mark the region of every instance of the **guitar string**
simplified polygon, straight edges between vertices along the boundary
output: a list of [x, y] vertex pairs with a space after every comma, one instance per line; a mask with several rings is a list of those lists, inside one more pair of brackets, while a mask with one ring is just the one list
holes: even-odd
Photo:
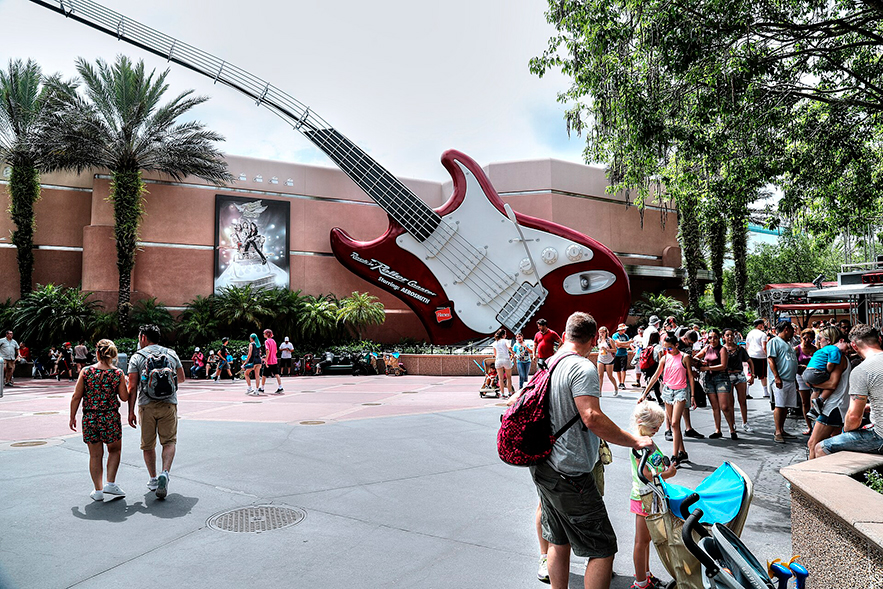
[[[364, 175], [368, 176], [367, 170], [362, 166], [358, 164], [354, 164], [350, 161], [342, 161], [340, 157], [341, 153], [340, 149], [333, 146], [330, 142], [318, 137], [308, 137], [327, 153], [335, 160], [339, 161], [341, 166], [344, 171], [348, 167], [360, 172]], [[450, 270], [453, 262], [442, 249], [437, 256], [444, 265]], [[478, 292], [475, 287], [468, 281], [462, 281], [478, 298], [487, 297], [487, 294]], [[376, 184], [376, 180], [374, 185], [368, 189], [369, 196]], [[486, 282], [484, 286], [488, 288], [492, 287], [491, 282]], [[382, 200], [373, 195], [370, 195], [377, 200]], [[414, 233], [413, 228], [409, 232]]]
[[[418, 235], [425, 234], [423, 242], [442, 226], [442, 216], [427, 207], [423, 211], [414, 203], [415, 195], [401, 185], [400, 181], [371, 158], [352, 142], [347, 139], [349, 150], [340, 160], [341, 164], [348, 163], [351, 168], [374, 180], [370, 190], [366, 190], [372, 198], [382, 202], [388, 194], [373, 190], [380, 180], [385, 180], [392, 199], [386, 206], [395, 205], [404, 210], [404, 218], [412, 224], [408, 232]], [[165, 52], [170, 61], [173, 57], [173, 51], [178, 49], [175, 61], [187, 65], [178, 55], [192, 54], [210, 62], [214, 59], [218, 72], [215, 78], [249, 95], [259, 95], [258, 104], [273, 90], [274, 96], [277, 89], [239, 68], [230, 65], [192, 46], [178, 42], [172, 38], [126, 17], [105, 9], [107, 13], [120, 17], [117, 23], [117, 36], [121, 39], [128, 37], [135, 42], [131, 31], [143, 33], [145, 44], [153, 45], [155, 51], [160, 51], [155, 39], [165, 42], [168, 48]], [[507, 275], [492, 261], [455, 230], [448, 235], [448, 241], [440, 248], [436, 256], [451, 272], [456, 264], [446, 255], [445, 248], [448, 242], [458, 250], [461, 256], [479, 258], [478, 262], [470, 273], [483, 281], [487, 293], [479, 293], [473, 287], [467, 274], [462, 282], [477, 296], [488, 298], [491, 294], [496, 293], [488, 304], [492, 309], [496, 306], [491, 303], [515, 285], [517, 292], [517, 283]], [[295, 120], [300, 124], [295, 127], [330, 155], [329, 144], [319, 145], [315, 139], [299, 128], [309, 118], [321, 120], [321, 125], [310, 124], [311, 130], [316, 136], [322, 135], [321, 130], [326, 130], [333, 137], [345, 138], [318, 116], [311, 117], [312, 113], [300, 102], [279, 91], [281, 96], [293, 102], [294, 110], [304, 113]], [[101, 5], [87, 1], [75, 3], [79, 6], [78, 12], [91, 16], [95, 20], [100, 22], [105, 15], [101, 12]], [[264, 106], [281, 112], [276, 113], [287, 115], [284, 110], [264, 101]], [[349, 157], [354, 147], [359, 158], [355, 165]], [[488, 275], [481, 265], [485, 262], [497, 276]], [[252, 86], [251, 93], [244, 91], [239, 85], [248, 86], [250, 82]], [[500, 290], [498, 285], [494, 285], [494, 280], [509, 284]], [[340, 157], [340, 149], [331, 147], [331, 151]], [[366, 160], [371, 168], [366, 169], [360, 164]], [[430, 231], [432, 223], [427, 220], [438, 221]], [[110, 29], [113, 22], [107, 21], [106, 27]], [[211, 72], [196, 70], [208, 76]], [[67, 0], [73, 9], [74, 0]], [[225, 65], [227, 75], [223, 77]], [[497, 311], [506, 307], [504, 303]], [[63, 12], [64, 4], [60, 2]]]
[[[330, 142], [325, 142], [319, 143], [316, 137], [308, 137], [313, 141], [317, 143], [327, 153], [332, 156], [332, 159], [338, 159], [341, 153], [340, 149], [330, 146]], [[484, 286], [494, 292], [494, 286], [492, 282], [493, 278], [494, 277], [488, 276], [486, 272], [480, 269], [481, 263], [479, 262], [475, 267], [478, 272], [472, 272], [479, 274], [479, 278], [483, 278]], [[373, 179], [373, 177], [368, 169], [367, 169], [359, 163], [353, 163], [354, 160], [349, 160], [347, 161], [342, 161], [341, 166], [342, 168], [347, 165], [352, 168], [360, 172], [366, 176]], [[447, 262], [445, 265], [452, 271], [451, 265], [453, 265], [453, 261], [444, 252], [444, 248], [441, 248], [437, 257], [439, 257], [443, 263]], [[468, 276], [461, 282], [467, 285], [477, 296], [481, 297], [482, 293], [477, 292], [468, 281]], [[386, 171], [372, 160], [368, 157], [368, 162], [381, 169], [396, 182], [398, 181], [387, 171]], [[401, 191], [401, 188], [394, 183], [392, 186], [393, 190], [392, 189], [393, 196], [396, 196], [395, 191]], [[505, 289], [498, 290], [498, 294], [491, 299], [491, 301], [495, 300], [498, 296], [506, 291], [511, 285]], [[408, 201], [403, 199], [401, 194], [399, 196], [399, 205], [400, 207], [402, 202], [408, 204]], [[349, 141], [350, 146], [361, 151], [359, 147]], [[461, 247], [461, 254], [465, 254], [469, 252], [462, 247]], [[434, 215], [438, 216], [436, 212], [429, 209]], [[475, 248], [466, 242], [467, 247]], [[497, 310], [497, 312], [502, 311], [502, 306]], [[495, 307], [489, 303], [486, 303], [493, 308]], [[486, 293], [484, 296], [489, 297]], [[456, 233], [453, 234], [456, 238]], [[486, 256], [483, 260], [487, 259]], [[331, 131], [335, 131], [332, 128]], [[345, 155], [349, 155], [349, 151], [348, 153]], [[415, 195], [413, 198], [417, 198]], [[410, 232], [414, 232], [412, 229]], [[374, 173], [377, 174], [376, 170]], [[375, 197], [373, 198], [380, 200]]]

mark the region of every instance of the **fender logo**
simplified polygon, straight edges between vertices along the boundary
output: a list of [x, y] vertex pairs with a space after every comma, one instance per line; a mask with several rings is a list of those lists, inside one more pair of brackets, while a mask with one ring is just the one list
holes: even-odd
[[436, 318], [438, 323], [439, 323], [453, 319], [452, 314], [450, 307], [446, 307], [444, 308], [438, 308], [435, 312]]

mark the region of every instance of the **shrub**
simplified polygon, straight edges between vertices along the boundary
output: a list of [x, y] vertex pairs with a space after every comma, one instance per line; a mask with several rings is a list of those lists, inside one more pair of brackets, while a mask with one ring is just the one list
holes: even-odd
[[130, 325], [135, 334], [140, 326], [150, 324], [155, 325], [160, 328], [160, 332], [165, 335], [171, 334], [174, 330], [175, 326], [175, 320], [165, 306], [154, 297], [140, 301], [134, 306], [130, 320]]
[[866, 480], [866, 486], [879, 493], [883, 494], [883, 474], [875, 470], [871, 470], [864, 473]]
[[61, 287], [51, 284], [43, 286], [39, 286], [17, 302], [10, 312], [10, 318], [19, 341], [28, 341], [35, 350], [65, 340], [75, 341], [86, 338], [91, 335], [91, 330], [99, 303], [87, 300], [92, 293], [71, 287]]

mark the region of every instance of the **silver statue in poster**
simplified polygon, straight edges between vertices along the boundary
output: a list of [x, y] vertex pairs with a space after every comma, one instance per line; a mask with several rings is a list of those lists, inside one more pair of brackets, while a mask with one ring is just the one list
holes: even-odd
[[241, 203], [231, 202], [219, 216], [221, 236], [220, 249], [227, 250], [220, 260], [222, 272], [215, 280], [215, 291], [228, 287], [250, 285], [254, 288], [287, 288], [289, 284], [288, 272], [272, 261], [274, 251], [264, 251], [269, 237], [271, 242], [277, 225], [261, 218], [268, 208], [260, 199]]

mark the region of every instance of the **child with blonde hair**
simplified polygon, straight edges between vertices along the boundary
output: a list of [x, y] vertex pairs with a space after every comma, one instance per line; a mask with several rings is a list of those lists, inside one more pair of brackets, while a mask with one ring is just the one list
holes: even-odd
[[[635, 580], [630, 589], [656, 589], [665, 585], [649, 571], [649, 551], [651, 540], [645, 518], [648, 514], [644, 511], [640, 496], [647, 493], [646, 486], [640, 480], [637, 473], [640, 459], [630, 452], [633, 482], [630, 500], [631, 512], [635, 514], [635, 535], [633, 555], [635, 570]], [[633, 431], [642, 436], [654, 437], [665, 420], [665, 411], [657, 404], [641, 400], [634, 409], [631, 421]], [[653, 452], [648, 460], [643, 474], [646, 479], [650, 479], [653, 475], [658, 474], [665, 479], [673, 477], [677, 472], [675, 463], [668, 464], [665, 455], [654, 442]]]

